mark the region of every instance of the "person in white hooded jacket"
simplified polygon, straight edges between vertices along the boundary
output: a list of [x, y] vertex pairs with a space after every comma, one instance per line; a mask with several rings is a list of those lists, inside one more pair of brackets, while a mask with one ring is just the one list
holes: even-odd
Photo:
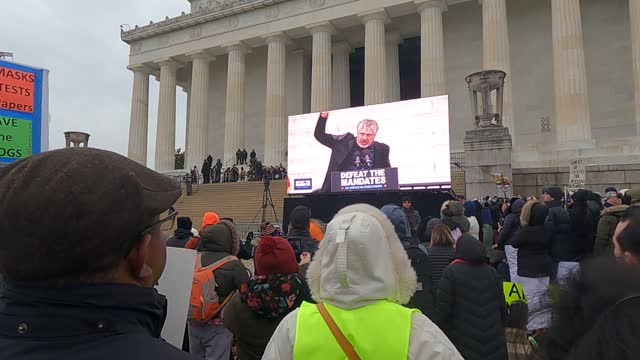
[[[263, 355], [263, 360], [316, 359], [328, 360], [339, 359], [414, 359], [457, 360], [462, 358], [456, 348], [436, 325], [418, 311], [401, 306], [409, 301], [417, 286], [416, 275], [390, 221], [380, 210], [364, 203], [343, 208], [328, 225], [325, 237], [308, 270], [307, 277], [313, 298], [319, 305], [306, 303], [285, 317], [276, 329]], [[340, 345], [335, 329], [330, 331], [329, 322], [334, 322], [338, 333], [345, 337]]]

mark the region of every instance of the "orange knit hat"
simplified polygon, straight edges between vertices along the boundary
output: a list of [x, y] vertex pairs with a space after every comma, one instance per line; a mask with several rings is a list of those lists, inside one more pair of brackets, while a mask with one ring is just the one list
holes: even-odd
[[204, 229], [208, 226], [216, 225], [220, 220], [219, 216], [215, 213], [211, 212], [207, 212], [203, 214], [202, 223], [202, 229]]

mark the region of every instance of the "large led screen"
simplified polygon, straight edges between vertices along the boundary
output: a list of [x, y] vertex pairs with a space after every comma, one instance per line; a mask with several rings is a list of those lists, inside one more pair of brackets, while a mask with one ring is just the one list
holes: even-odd
[[303, 194], [315, 192], [390, 191], [419, 186], [451, 185], [450, 164], [448, 96], [434, 97], [316, 113], [290, 116], [288, 130], [288, 194]]

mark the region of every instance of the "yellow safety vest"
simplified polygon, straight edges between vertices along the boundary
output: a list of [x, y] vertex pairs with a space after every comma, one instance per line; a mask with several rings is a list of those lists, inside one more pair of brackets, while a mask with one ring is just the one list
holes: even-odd
[[[418, 309], [409, 309], [397, 304], [384, 300], [356, 309], [346, 310], [324, 303], [331, 316], [344, 335], [350, 342], [361, 359], [378, 360], [407, 359], [411, 329], [412, 315]], [[300, 308], [297, 316], [295, 341], [293, 351], [294, 359], [315, 360], [339, 360], [348, 359], [319, 312], [315, 304], [305, 303]]]

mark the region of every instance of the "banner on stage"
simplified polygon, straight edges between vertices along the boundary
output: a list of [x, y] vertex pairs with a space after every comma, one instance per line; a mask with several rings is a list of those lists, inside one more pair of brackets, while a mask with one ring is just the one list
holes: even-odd
[[48, 102], [48, 70], [33, 67], [0, 60], [0, 165], [8, 164], [41, 152], [48, 150], [48, 123], [49, 119]]
[[337, 192], [359, 191], [376, 190], [398, 190], [398, 168], [384, 168], [382, 169], [376, 169], [336, 172], [332, 172], [331, 192]]
[[396, 190], [406, 188], [451, 188], [449, 129], [449, 110], [448, 95], [434, 97], [290, 116], [288, 130], [288, 194], [321, 193], [351, 191], [373, 191]]

